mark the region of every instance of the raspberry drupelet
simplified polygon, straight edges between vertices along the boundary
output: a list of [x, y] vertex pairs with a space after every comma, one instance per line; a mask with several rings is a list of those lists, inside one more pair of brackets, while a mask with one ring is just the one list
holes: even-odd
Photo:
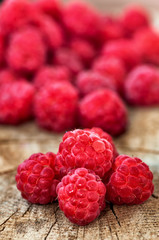
[[5, 124], [10, 124], [15, 125], [26, 121], [32, 118], [33, 112], [32, 110], [33, 106], [34, 88], [31, 84], [26, 81], [23, 80], [19, 81], [15, 81], [15, 83], [13, 79], [13, 82], [11, 81], [7, 83], [2, 84], [0, 88], [0, 123]]
[[37, 204], [47, 204], [52, 202], [57, 199], [56, 198], [57, 196], [56, 191], [56, 187], [59, 182], [56, 178], [55, 175], [54, 164], [55, 166], [55, 154], [50, 152], [49, 152], [45, 154], [39, 153], [31, 155], [31, 156], [18, 166], [16, 177], [17, 187], [18, 189], [21, 193], [22, 197], [29, 201], [29, 202]]
[[1, 69], [0, 72], [0, 86], [4, 85], [2, 84], [10, 83], [16, 81], [17, 78], [16, 77], [9, 68], [3, 68], [5, 69]]
[[113, 148], [110, 142], [96, 134], [95, 132], [91, 131], [76, 129], [77, 130], [66, 132], [68, 133], [64, 134], [62, 142], [60, 143], [58, 152], [56, 158], [57, 172], [59, 172], [59, 175], [62, 176], [66, 175], [71, 169], [76, 168], [83, 167], [94, 171], [101, 178], [103, 178], [111, 168], [112, 167], [113, 157]]
[[143, 65], [136, 67], [128, 76], [125, 81], [125, 97], [128, 103], [138, 106], [148, 106], [159, 105], [159, 71], [156, 67], [148, 65]]
[[34, 111], [36, 120], [39, 126], [52, 131], [60, 132], [65, 130], [74, 128], [76, 124], [76, 119], [78, 99], [78, 93], [75, 87], [74, 87], [68, 82], [63, 82], [49, 84], [40, 89], [35, 96], [34, 107]]
[[11, 36], [8, 49], [7, 50], [7, 56], [6, 56], [9, 67], [14, 70], [19, 72], [26, 73], [30, 73], [34, 72], [40, 68], [45, 62], [46, 54], [46, 50], [45, 45], [42, 39], [42, 36], [40, 32], [37, 28], [29, 26], [18, 31], [17, 31]]
[[127, 110], [125, 105], [118, 95], [114, 92], [110, 90], [106, 89], [102, 89], [93, 92], [87, 95], [80, 101], [79, 106], [79, 119], [82, 127], [87, 128], [97, 127], [101, 128], [112, 135], [119, 135], [125, 131], [127, 127], [128, 119], [127, 114]]
[[99, 216], [101, 211], [105, 208], [105, 197], [106, 189], [100, 178], [91, 171], [90, 171], [85, 168], [77, 168], [79, 169], [73, 170], [66, 175], [58, 185], [57, 188], [58, 199], [60, 208], [64, 213], [67, 218], [72, 222], [79, 225], [83, 226], [88, 224], [93, 221]]
[[106, 199], [114, 204], [120, 205], [125, 204], [131, 205], [136, 204], [140, 204], [146, 201], [152, 194], [154, 190], [154, 186], [152, 182], [153, 178], [153, 175], [148, 166], [138, 158], [133, 158], [125, 155], [121, 155], [116, 158], [116, 159], [113, 165], [113, 172], [107, 185], [106, 184], [107, 192]]

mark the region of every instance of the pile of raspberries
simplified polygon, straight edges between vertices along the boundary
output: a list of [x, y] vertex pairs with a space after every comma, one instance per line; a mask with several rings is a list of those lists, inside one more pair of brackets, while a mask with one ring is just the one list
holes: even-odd
[[39, 153], [32, 155], [18, 166], [16, 177], [17, 187], [21, 193], [22, 197], [32, 203], [37, 204], [47, 204], [57, 200], [58, 199], [60, 209], [64, 212], [65, 216], [73, 223], [80, 225], [86, 225], [96, 219], [104, 209], [107, 202], [118, 205], [127, 204], [127, 205], [140, 204], [146, 201], [152, 194], [154, 190], [153, 179], [153, 175], [148, 166], [143, 161], [138, 158], [125, 155], [119, 155], [111, 137], [108, 133], [104, 132], [101, 128], [94, 128], [90, 129], [78, 129], [66, 132], [64, 135], [57, 154], [49, 152], [45, 154]]
[[159, 105], [159, 33], [152, 28], [150, 18], [144, 9], [138, 6], [133, 6], [125, 9], [121, 15], [116, 17], [106, 14], [102, 14], [87, 3], [76, 0], [63, 4], [56, 0], [4, 0], [0, 7], [0, 124], [5, 124], [16, 125], [25, 122], [34, 118], [38, 125], [47, 130], [54, 132], [59, 132], [79, 128], [87, 128], [98, 127], [114, 136], [120, 135], [127, 129], [128, 121], [128, 113], [125, 103], [137, 106], [150, 106]]

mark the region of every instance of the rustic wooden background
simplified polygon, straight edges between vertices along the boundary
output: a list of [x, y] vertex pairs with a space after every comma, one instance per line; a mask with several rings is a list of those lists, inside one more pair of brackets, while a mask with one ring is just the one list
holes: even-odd
[[[52, 151], [57, 152], [59, 142], [60, 142], [62, 135], [54, 134], [54, 135], [38, 129], [34, 123], [28, 123], [18, 127], [8, 127], [0, 126], [0, 240], [66, 240], [144, 240], [155, 240], [159, 239], [159, 108], [141, 109], [137, 109], [129, 109], [130, 125], [129, 130], [123, 135], [115, 140], [117, 146], [120, 153], [128, 154], [131, 156], [136, 156], [142, 158], [145, 162], [149, 164], [154, 174], [154, 178], [155, 190], [153, 196], [144, 204], [137, 206], [111, 206], [107, 204], [106, 208], [99, 218], [89, 225], [84, 227], [79, 227], [69, 222], [60, 210], [57, 203], [51, 204], [44, 206], [30, 204], [21, 198], [20, 194], [17, 190], [15, 184], [15, 175], [17, 165], [34, 152], [43, 152]], [[128, 1], [124, 0], [118, 1], [112, 0], [108, 1], [102, 0], [93, 0], [96, 6], [104, 10], [113, 10], [117, 13]], [[152, 1], [142, 1], [153, 13], [154, 17], [157, 12], [156, 7], [159, 7], [159, 2], [155, 1], [152, 7]], [[157, 21], [154, 22], [158, 25]]]

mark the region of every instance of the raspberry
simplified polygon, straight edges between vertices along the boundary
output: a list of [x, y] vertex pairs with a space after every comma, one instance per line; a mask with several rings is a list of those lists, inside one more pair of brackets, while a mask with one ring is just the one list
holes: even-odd
[[38, 19], [36, 20], [36, 24], [39, 28], [40, 30], [43, 35], [43, 37], [47, 46], [49, 46], [50, 49], [53, 50], [59, 47], [63, 44], [64, 37], [63, 32], [61, 28], [58, 23], [55, 22], [51, 17], [43, 15], [40, 15]]
[[153, 176], [152, 172], [150, 171], [148, 166], [138, 158], [132, 158], [128, 156], [124, 155], [122, 155], [117, 157], [114, 164], [113, 169], [114, 167], [114, 172], [110, 178], [109, 182], [106, 186], [107, 190], [107, 194], [106, 199], [111, 202], [118, 205], [126, 204], [131, 205], [136, 204], [140, 204], [147, 200], [152, 194], [154, 189], [154, 186], [152, 182]]
[[60, 83], [55, 83], [48, 85], [46, 85], [37, 92], [35, 99], [34, 108], [36, 120], [39, 126], [40, 126], [49, 130], [58, 132], [73, 128], [75, 127], [76, 119], [76, 113], [77, 109], [78, 97], [77, 90], [68, 82], [58, 82]]
[[103, 75], [110, 76], [114, 81], [115, 89], [120, 93], [122, 93], [123, 92], [124, 80], [126, 74], [126, 70], [124, 65], [122, 61], [118, 58], [111, 56], [113, 57], [108, 57], [102, 56], [100, 57], [94, 61], [93, 68], [96, 71]]
[[35, 9], [32, 8], [32, 3], [27, 0], [6, 0], [1, 4], [0, 15], [0, 24], [2, 33], [6, 34], [10, 33], [15, 30], [21, 27], [22, 27], [31, 21], [31, 19], [34, 14]]
[[1, 69], [0, 72], [0, 88], [3, 84], [10, 83], [16, 81], [16, 77], [14, 75], [10, 70], [11, 69]]
[[106, 139], [112, 146], [113, 148], [113, 157], [114, 159], [119, 155], [114, 143], [112, 137], [106, 132], [104, 132], [101, 128], [97, 128], [95, 127], [91, 129], [85, 129], [85, 130], [96, 133], [97, 134], [102, 138]]
[[34, 3], [35, 8], [36, 8], [46, 14], [50, 15], [50, 16], [55, 18], [59, 18], [61, 10], [61, 5], [59, 1], [57, 0], [36, 0]]
[[27, 120], [31, 118], [32, 116], [32, 106], [34, 94], [34, 90], [33, 86], [29, 83], [25, 81], [18, 81], [16, 82], [11, 82], [5, 83], [1, 86], [0, 91], [0, 123], [7, 124], [18, 124]]
[[7, 53], [7, 61], [10, 67], [17, 71], [29, 73], [35, 71], [45, 62], [46, 52], [45, 46], [42, 40], [40, 32], [35, 28], [33, 27], [26, 27], [28, 28], [24, 28], [19, 31], [15, 32], [11, 37], [8, 50]]
[[85, 65], [87, 68], [87, 66], [89, 67], [94, 58], [96, 54], [94, 47], [87, 41], [83, 39], [77, 38], [75, 38], [71, 40], [70, 45], [71, 49], [77, 54]]
[[48, 65], [44, 66], [39, 70], [35, 76], [34, 81], [35, 87], [39, 89], [40, 88], [41, 88], [45, 85], [50, 85], [51, 83], [65, 81], [70, 81], [70, 75], [69, 71], [66, 67], [62, 66], [51, 66]]
[[124, 12], [121, 18], [121, 21], [126, 32], [127, 37], [128, 36], [132, 36], [136, 31], [141, 30], [141, 29], [149, 26], [149, 17], [145, 10], [142, 7], [138, 6], [129, 6]]
[[56, 199], [57, 196], [56, 191], [56, 187], [59, 182], [55, 177], [55, 172], [54, 168], [55, 160], [55, 154], [51, 153], [41, 154], [43, 153], [38, 153], [32, 155], [22, 163], [18, 166], [16, 177], [17, 187], [18, 189], [21, 193], [22, 197], [28, 200], [29, 202], [39, 204], [46, 204], [52, 202]]
[[149, 63], [156, 64], [154, 65], [159, 65], [159, 34], [153, 30], [151, 29], [145, 29], [136, 33], [134, 37], [134, 43], [136, 46], [139, 52], [141, 52], [142, 57], [144, 62]]
[[104, 46], [103, 50], [103, 54], [107, 57], [115, 56], [123, 61], [128, 71], [137, 65], [141, 62], [141, 58], [140, 54], [138, 50], [134, 44], [135, 43], [131, 40], [124, 39], [120, 39], [118, 40], [113, 40], [109, 42]]
[[112, 146], [109, 141], [105, 139], [100, 137], [99, 135], [92, 131], [82, 130], [76, 129], [76, 130], [68, 132], [63, 136], [63, 140], [60, 144], [59, 146], [59, 150], [56, 157], [57, 172], [59, 172], [59, 175], [63, 176], [67, 174], [71, 169], [76, 168], [83, 167], [94, 171], [99, 177], [103, 178], [111, 168], [112, 167], [113, 155], [113, 150]]
[[98, 32], [99, 30], [99, 14], [92, 8], [87, 4], [83, 2], [75, 1], [73, 1], [71, 2], [65, 6], [63, 13], [63, 21], [65, 26], [72, 35], [87, 38], [94, 38]]
[[101, 128], [112, 135], [118, 135], [122, 133], [126, 130], [127, 126], [127, 110], [123, 102], [118, 95], [114, 92], [110, 90], [106, 89], [102, 89], [89, 94], [82, 99], [79, 104], [79, 116], [81, 125], [86, 128], [99, 127]]
[[64, 212], [65, 216], [72, 222], [79, 225], [83, 226], [88, 224], [94, 220], [99, 216], [101, 211], [105, 208], [105, 202], [104, 198], [105, 198], [106, 189], [104, 185], [101, 181], [99, 177], [92, 172], [84, 168], [79, 168], [68, 173], [68, 175], [64, 177], [57, 187], [57, 191], [60, 209]]
[[105, 76], [104, 76], [97, 72], [93, 71], [89, 70], [91, 71], [84, 71], [80, 73], [79, 74], [76, 81], [76, 84], [82, 96], [86, 95], [98, 89], [107, 88], [111, 89], [115, 91], [116, 91], [116, 88], [114, 78], [112, 78], [109, 76], [105, 74]]
[[152, 66], [146, 65], [142, 65], [140, 66], [135, 68], [128, 76], [125, 82], [125, 96], [127, 100], [130, 104], [137, 105], [143, 105], [147, 106], [148, 105], [154, 105], [159, 104], [159, 73], [158, 69]]
[[76, 75], [78, 73], [83, 69], [83, 65], [78, 55], [72, 50], [68, 48], [63, 48], [65, 47], [61, 48], [60, 48], [56, 50], [53, 58], [53, 64], [57, 64], [58, 65], [67, 67], [73, 75]]
[[0, 35], [0, 66], [4, 64], [3, 63], [5, 58], [5, 39], [3, 35], [1, 33]]

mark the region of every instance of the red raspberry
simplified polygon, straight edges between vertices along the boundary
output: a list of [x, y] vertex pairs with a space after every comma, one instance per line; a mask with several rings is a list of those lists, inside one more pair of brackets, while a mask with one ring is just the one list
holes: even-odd
[[83, 2], [75, 1], [73, 1], [71, 2], [65, 6], [63, 13], [63, 21], [65, 26], [69, 31], [72, 35], [88, 38], [96, 37], [97, 32], [98, 34], [99, 26], [99, 14], [92, 8], [87, 4]]
[[123, 89], [126, 72], [125, 66], [124, 65], [122, 61], [118, 58], [111, 56], [113, 57], [108, 57], [102, 56], [95, 60], [94, 64], [93, 65], [93, 69], [103, 75], [110, 76], [114, 81], [115, 88], [119, 93], [123, 93]]
[[58, 82], [60, 83], [55, 83], [48, 85], [46, 85], [37, 92], [35, 99], [34, 107], [36, 120], [39, 126], [40, 126], [49, 130], [60, 132], [69, 129], [74, 128], [76, 123], [76, 117], [78, 98], [78, 94], [76, 89], [68, 82]]
[[137, 48], [132, 40], [123, 39], [119, 40], [121, 39], [117, 40], [111, 41], [106, 44], [103, 49], [103, 54], [107, 57], [114, 56], [122, 60], [124, 63], [128, 71], [129, 70], [131, 69], [140, 63], [141, 61], [141, 57], [139, 52]]
[[43, 37], [47, 46], [49, 46], [50, 49], [54, 50], [59, 47], [63, 44], [64, 36], [62, 29], [58, 23], [54, 21], [51, 17], [43, 15], [39, 15], [38, 19], [36, 20], [36, 24], [39, 28], [41, 32], [43, 35]]
[[45, 62], [46, 52], [45, 46], [42, 40], [42, 37], [40, 33], [36, 28], [32, 27], [26, 27], [28, 28], [24, 28], [19, 31], [15, 32], [11, 37], [8, 50], [7, 53], [7, 61], [10, 67], [17, 71], [29, 73], [35, 71]]
[[39, 89], [40, 88], [41, 88], [45, 85], [50, 85], [51, 83], [65, 81], [70, 81], [70, 75], [69, 71], [66, 67], [62, 66], [51, 66], [47, 65], [49, 66], [44, 66], [39, 70], [35, 76], [34, 81], [35, 87]]
[[79, 116], [82, 127], [92, 128], [93, 127], [99, 127], [101, 128], [112, 135], [118, 135], [122, 133], [126, 130], [127, 126], [127, 111], [126, 107], [123, 102], [118, 95], [114, 92], [110, 90], [106, 89], [102, 89], [89, 94], [82, 99], [79, 105]]
[[79, 168], [68, 173], [68, 175], [64, 177], [57, 187], [57, 191], [60, 209], [64, 212], [65, 216], [72, 222], [79, 225], [83, 226], [88, 224], [94, 220], [99, 216], [101, 211], [105, 208], [105, 202], [104, 198], [105, 198], [106, 189], [104, 185], [101, 181], [99, 177], [92, 172], [84, 168]]
[[73, 75], [75, 75], [80, 72], [83, 69], [83, 65], [78, 55], [72, 50], [68, 48], [61, 48], [57, 49], [54, 55], [53, 60], [53, 64], [57, 64], [58, 65], [67, 67]]
[[16, 177], [17, 187], [18, 189], [21, 193], [22, 197], [28, 200], [29, 202], [39, 204], [46, 204], [52, 202], [56, 199], [57, 196], [56, 191], [56, 187], [59, 182], [55, 177], [55, 169], [54, 171], [55, 157], [56, 155], [53, 153], [47, 153], [45, 154], [39, 153], [32, 155], [22, 163], [18, 166]]
[[83, 167], [92, 170], [98, 175], [102, 178], [104, 177], [111, 168], [112, 167], [113, 155], [113, 150], [112, 146], [109, 141], [108, 141], [92, 131], [82, 130], [77, 129], [77, 130], [72, 131], [68, 132], [63, 136], [63, 140], [60, 144], [59, 146], [59, 150], [56, 157], [57, 166], [57, 170], [59, 173], [59, 175], [63, 176], [67, 174], [71, 169], [76, 168]]
[[140, 204], [147, 200], [152, 194], [154, 190], [154, 186], [152, 182], [153, 176], [152, 172], [150, 171], [148, 166], [138, 158], [132, 158], [128, 156], [124, 155], [122, 155], [116, 158], [114, 165], [114, 170], [115, 170], [106, 186], [107, 190], [107, 194], [106, 199], [111, 202], [118, 205], [126, 204], [131, 205], [136, 204]]
[[153, 63], [151, 64], [159, 65], [159, 34], [153, 30], [151, 29], [146, 29], [141, 31], [140, 31], [136, 33], [134, 39], [135, 39], [134, 43], [137, 49], [141, 54], [144, 62]]
[[34, 94], [34, 90], [33, 86], [29, 83], [25, 81], [19, 81], [15, 82], [5, 83], [1, 86], [0, 91], [0, 123], [7, 124], [18, 124], [27, 120], [31, 118], [32, 116], [32, 106]]
[[141, 28], [148, 27], [149, 25], [149, 17], [147, 13], [142, 7], [138, 6], [129, 6], [123, 13], [122, 18], [121, 16], [121, 21], [126, 32], [127, 37], [128, 36], [131, 36], [133, 34], [137, 31], [143, 29]]
[[91, 71], [84, 71], [80, 73], [79, 74], [76, 81], [76, 84], [82, 96], [86, 95], [98, 89], [107, 88], [111, 89], [115, 91], [116, 91], [116, 88], [114, 78], [112, 78], [108, 75], [104, 74], [106, 75], [104, 76], [97, 72], [93, 71], [89, 70]]
[[105, 139], [112, 145], [113, 149], [113, 154], [114, 158], [113, 156], [114, 159], [119, 155], [114, 143], [112, 137], [106, 132], [104, 132], [101, 128], [97, 128], [95, 127], [91, 129], [85, 129], [85, 130], [93, 132], [99, 135], [100, 137]]
[[16, 77], [14, 75], [10, 70], [11, 69], [1, 69], [0, 72], [0, 88], [3, 84], [10, 83], [16, 81]]
[[0, 21], [1, 31], [5, 34], [6, 34], [10, 33], [18, 28], [22, 27], [32, 20], [31, 19], [34, 14], [35, 9], [32, 8], [32, 3], [27, 0], [6, 0], [1, 4], [0, 15]]
[[100, 35], [98, 36], [101, 40], [102, 44], [103, 43], [108, 40], [112, 40], [122, 38], [124, 37], [124, 32], [121, 22], [117, 19], [116, 19], [111, 16], [102, 16], [100, 22]]
[[142, 65], [140, 66], [135, 68], [128, 76], [125, 82], [125, 96], [127, 100], [130, 104], [137, 105], [154, 105], [159, 104], [159, 73], [158, 69], [152, 66], [146, 65]]
[[91, 65], [92, 62], [96, 54], [94, 47], [87, 41], [83, 39], [77, 38], [75, 38], [71, 40], [70, 45], [71, 49], [79, 56], [82, 61], [86, 66], [86, 67]]
[[59, 18], [61, 10], [61, 5], [59, 1], [57, 0], [37, 0], [34, 2], [33, 3], [35, 7], [36, 8], [46, 14], [50, 15], [50, 16], [55, 18]]

